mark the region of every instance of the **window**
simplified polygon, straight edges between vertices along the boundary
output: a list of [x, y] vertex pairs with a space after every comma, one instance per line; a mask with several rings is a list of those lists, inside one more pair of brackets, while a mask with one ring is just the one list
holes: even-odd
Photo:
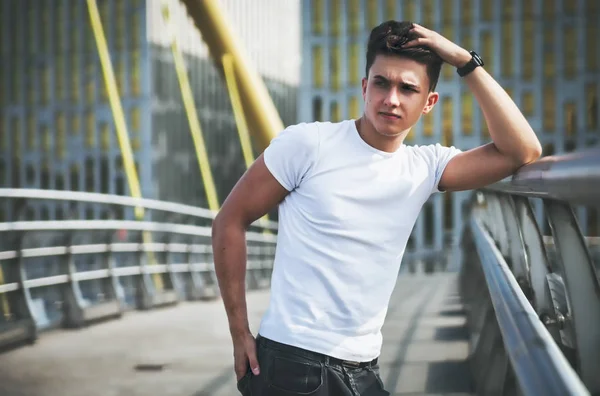
[[385, 0], [385, 5], [384, 20], [397, 19], [396, 16], [396, 7], [397, 3], [396, 0]]
[[28, 117], [27, 122], [27, 150], [34, 151], [37, 147], [37, 143], [36, 145], [38, 131], [37, 128], [37, 121], [35, 115], [35, 113], [31, 113]]
[[415, 0], [406, 0], [401, 3], [404, 5], [403, 16], [404, 14], [404, 20], [409, 20], [414, 21], [416, 18], [416, 7]]
[[555, 68], [555, 31], [556, 27], [554, 25], [544, 26], [544, 44], [543, 48], [544, 58], [544, 77], [549, 78], [555, 76], [556, 69]]
[[312, 0], [312, 5], [310, 8], [312, 12], [312, 22], [311, 20], [312, 28], [312, 33], [315, 35], [319, 35], [323, 33], [323, 22], [324, 16], [323, 18], [324, 0]]
[[314, 46], [312, 50], [313, 68], [313, 88], [323, 88], [323, 51], [321, 46]]
[[445, 146], [451, 146], [453, 143], [453, 107], [452, 98], [448, 96], [444, 96], [442, 100], [442, 117], [443, 129], [442, 144]]
[[349, 33], [352, 35], [358, 35], [360, 32], [360, 5], [359, 0], [348, 0], [348, 23]]
[[313, 120], [316, 121], [322, 121], [323, 119], [322, 104], [322, 99], [319, 97], [314, 97], [312, 103], [312, 108]]
[[473, 131], [473, 95], [470, 91], [462, 92], [461, 104], [462, 122], [462, 131], [464, 135], [472, 135]]
[[577, 129], [577, 111], [575, 103], [569, 102], [564, 104], [564, 120], [565, 124], [564, 126], [567, 136], [575, 136]]
[[89, 148], [94, 148], [96, 144], [96, 138], [95, 133], [96, 135], [95, 126], [95, 115], [93, 111], [89, 111], [86, 115], [86, 146]]
[[329, 13], [330, 21], [329, 28], [329, 32], [331, 36], [339, 36], [341, 33], [341, 17], [343, 13], [341, 7], [340, 0], [329, 0], [330, 11]]
[[523, 93], [522, 104], [523, 112], [525, 116], [533, 116], [535, 111], [535, 98], [532, 92], [528, 91]]
[[359, 46], [356, 42], [349, 45], [349, 57], [348, 61], [349, 75], [349, 83], [352, 85], [360, 85], [360, 79], [361, 81], [359, 70]]
[[555, 128], [555, 112], [556, 107], [555, 90], [553, 85], [548, 84], [544, 87], [543, 92], [543, 126], [544, 132], [554, 132]]
[[330, 104], [330, 120], [333, 122], [338, 122], [341, 120], [340, 107], [338, 103], [333, 101]]
[[[492, 59], [494, 53], [493, 36], [491, 32], [487, 31], [483, 31], [481, 34], [481, 38], [482, 58], [485, 59]], [[489, 61], [486, 65], [487, 71], [491, 74], [493, 74], [493, 63]]]
[[78, 164], [72, 164], [70, 168], [70, 190], [72, 191], [76, 191], [80, 190], [79, 175], [79, 168]]
[[[471, 27], [472, 22], [473, 18], [472, 12], [472, 0], [461, 0], [460, 6], [461, 6], [460, 13], [461, 11], [461, 25], [466, 28]], [[449, 15], [444, 15], [445, 20], [451, 19]]]
[[341, 51], [339, 45], [332, 45], [330, 53], [330, 71], [329, 69], [330, 74], [331, 82], [330, 80], [331, 86], [332, 91], [338, 91], [341, 87]]
[[56, 116], [56, 123], [55, 127], [56, 133], [56, 155], [60, 160], [64, 160], [66, 153], [66, 118], [63, 112], [59, 112]]
[[598, 86], [595, 82], [587, 85], [586, 90], [586, 102], [587, 116], [587, 127], [592, 130], [598, 128], [598, 117], [600, 110], [599, 100], [598, 95]]
[[348, 104], [350, 118], [356, 119], [360, 117], [359, 100], [357, 96], [351, 96], [349, 100], [349, 106]]
[[563, 52], [565, 69], [565, 75], [568, 79], [572, 79], [576, 77], [577, 73], [577, 61], [578, 57], [577, 50], [577, 37], [576, 28], [573, 26], [569, 26], [564, 28], [564, 48]]
[[377, 26], [378, 22], [378, 1], [367, 1], [366, 4], [366, 25], [368, 30], [370, 30]]
[[495, 1], [481, 1], [480, 4], [481, 19], [486, 22], [491, 22], [493, 18], [493, 8]]

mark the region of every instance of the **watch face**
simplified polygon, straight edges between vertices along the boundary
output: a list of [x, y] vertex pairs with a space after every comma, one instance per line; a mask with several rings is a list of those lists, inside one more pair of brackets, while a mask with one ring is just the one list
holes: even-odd
[[482, 59], [477, 53], [473, 52], [472, 51], [473, 62], [477, 65], [483, 66], [484, 64], [483, 60]]

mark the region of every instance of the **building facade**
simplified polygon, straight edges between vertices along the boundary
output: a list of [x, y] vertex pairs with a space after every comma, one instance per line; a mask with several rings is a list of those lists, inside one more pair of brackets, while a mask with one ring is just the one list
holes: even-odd
[[[477, 51], [486, 63], [486, 68], [511, 96], [522, 110], [541, 140], [545, 155], [560, 153], [597, 144], [600, 133], [600, 41], [600, 3], [595, 0], [533, 0], [529, 1], [505, 0], [310, 0], [302, 3], [302, 73], [299, 103], [299, 118], [304, 121], [316, 120], [337, 121], [346, 118], [359, 118], [362, 112], [361, 80], [364, 76], [366, 47], [369, 31], [381, 22], [392, 19], [413, 21], [435, 30], [465, 48]], [[444, 65], [437, 89], [441, 99], [432, 113], [423, 117], [408, 135], [407, 144], [425, 144], [440, 143], [466, 150], [490, 141], [484, 118], [468, 88], [450, 65]], [[416, 225], [408, 248], [409, 252], [430, 252], [443, 251], [457, 244], [463, 227], [464, 209], [471, 192], [437, 194], [425, 205]], [[580, 208], [579, 213], [582, 227], [587, 234], [598, 235], [598, 213]], [[542, 218], [541, 208], [537, 207], [538, 217]]]
[[[85, 0], [11, 1], [0, 2], [0, 187], [58, 189], [128, 195], [129, 190], [97, 47]], [[184, 56], [220, 202], [224, 199], [245, 168], [229, 95], [223, 79], [210, 59], [207, 48], [181, 2], [174, 0], [97, 0], [98, 6], [125, 117], [143, 197], [152, 198], [208, 207], [185, 111], [161, 6], [169, 4], [175, 34]], [[221, 0], [220, 4], [250, 62], [263, 78], [285, 125], [296, 123], [300, 57], [300, 6], [298, 0], [264, 0], [249, 2]], [[31, 203], [19, 216], [24, 219], [61, 219], [66, 217], [101, 218], [109, 215], [94, 205], [71, 214], [66, 203]], [[14, 218], [15, 214], [9, 202], [0, 206], [0, 220]]]
[[[0, 2], [0, 187], [69, 190], [124, 195], [130, 194], [98, 50], [86, 0], [7, 0]], [[176, 0], [96, 0], [108, 48], [140, 183], [142, 197], [183, 203], [208, 208], [207, 201], [168, 38], [173, 31], [183, 54], [218, 196], [221, 203], [245, 170], [240, 141], [226, 85], [210, 57], [206, 46], [182, 4]], [[255, 1], [219, 0], [220, 4], [250, 63], [263, 79], [285, 126], [296, 122], [300, 58], [300, 0], [261, 0]], [[112, 212], [106, 205], [76, 205], [60, 202], [29, 202], [19, 210], [14, 200], [0, 202], [0, 221], [71, 219], [134, 218], [133, 210]], [[62, 309], [51, 302], [63, 300], [61, 286], [50, 286], [32, 290], [33, 309], [37, 324], [50, 327], [61, 322]], [[64, 260], [59, 257], [27, 258], [25, 269], [27, 280], [64, 273]], [[56, 246], [64, 243], [59, 234], [30, 232], [23, 238], [22, 247]], [[107, 290], [100, 279], [81, 283], [82, 298], [91, 302], [100, 301]], [[105, 268], [98, 255], [76, 255], [74, 264], [79, 272]], [[137, 277], [120, 277], [120, 287], [128, 304], [134, 306]], [[14, 263], [5, 260], [0, 265], [8, 283], [17, 278]], [[82, 232], [72, 236], [80, 243], [98, 243], [98, 233]], [[140, 258], [128, 253], [115, 254], [115, 265], [121, 266]], [[165, 3], [170, 7], [172, 30], [165, 25], [161, 10]], [[11, 243], [12, 237], [0, 240], [0, 250], [8, 250]], [[133, 242], [140, 242], [140, 236], [131, 234], [124, 237]], [[157, 220], [157, 216], [147, 211], [146, 219]]]

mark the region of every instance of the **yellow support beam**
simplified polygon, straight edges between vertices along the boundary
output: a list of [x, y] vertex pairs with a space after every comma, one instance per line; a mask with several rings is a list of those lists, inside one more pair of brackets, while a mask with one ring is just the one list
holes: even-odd
[[214, 182], [198, 116], [192, 91], [183, 57], [178, 45], [176, 35], [170, 20], [170, 13], [168, 3], [163, 2], [162, 9], [162, 14], [165, 21], [170, 28], [171, 38], [170, 36], [172, 50], [176, 72], [188, 121], [194, 144], [195, 149], [206, 194], [209, 208], [214, 211], [218, 211], [220, 206]]
[[[135, 166], [125, 118], [123, 111], [106, 40], [96, 0], [87, 0], [90, 21], [94, 35], [100, 60], [109, 101], [115, 123], [115, 127], [128, 183], [131, 194], [134, 198], [142, 198], [139, 179]], [[163, 283], [160, 274], [154, 274], [154, 281], [155, 287], [159, 290], [163, 290]], [[135, 214], [137, 219], [143, 219], [144, 211], [143, 207], [135, 207]], [[142, 233], [144, 243], [152, 243], [151, 234], [147, 232]], [[150, 264], [157, 264], [153, 252], [148, 252]]]
[[[136, 198], [141, 198], [141, 192], [139, 180], [134, 163], [132, 151], [124, 115], [116, 83], [113, 69], [96, 0], [87, 0], [90, 20], [97, 46], [109, 100], [115, 123], [115, 127], [120, 148], [122, 154], [125, 171], [131, 195]], [[143, 208], [140, 207], [136, 208], [136, 217], [143, 217]]]
[[222, 60], [224, 54], [231, 54], [235, 68], [236, 80], [239, 85], [240, 96], [250, 133], [256, 138], [260, 151], [264, 150], [270, 142], [283, 128], [283, 123], [262, 79], [247, 60], [237, 39], [236, 39], [224, 14], [217, 0], [182, 0], [200, 32], [211, 53], [214, 62], [219, 70], [223, 73]]
[[224, 54], [222, 58], [222, 62], [226, 84], [228, 89], [231, 102], [241, 144], [246, 167], [249, 168], [254, 160], [251, 142], [245, 115], [244, 114], [235, 74], [235, 69], [232, 54]]
[[[247, 169], [252, 165], [254, 158], [250, 136], [246, 119], [243, 109], [236, 79], [233, 57], [229, 54], [224, 54], [222, 60], [223, 70], [235, 118], [243, 154], [246, 166]], [[268, 221], [268, 215], [264, 215], [261, 219]]]

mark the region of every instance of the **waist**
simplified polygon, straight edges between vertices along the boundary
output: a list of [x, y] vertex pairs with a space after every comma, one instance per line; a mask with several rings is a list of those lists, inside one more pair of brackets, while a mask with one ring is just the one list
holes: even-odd
[[285, 344], [269, 339], [258, 334], [257, 339], [256, 337], [258, 347], [265, 346], [265, 347], [283, 352], [297, 355], [332, 366], [341, 366], [349, 368], [363, 368], [376, 366], [378, 362], [378, 358], [369, 361], [363, 362], [339, 359], [328, 355]]

